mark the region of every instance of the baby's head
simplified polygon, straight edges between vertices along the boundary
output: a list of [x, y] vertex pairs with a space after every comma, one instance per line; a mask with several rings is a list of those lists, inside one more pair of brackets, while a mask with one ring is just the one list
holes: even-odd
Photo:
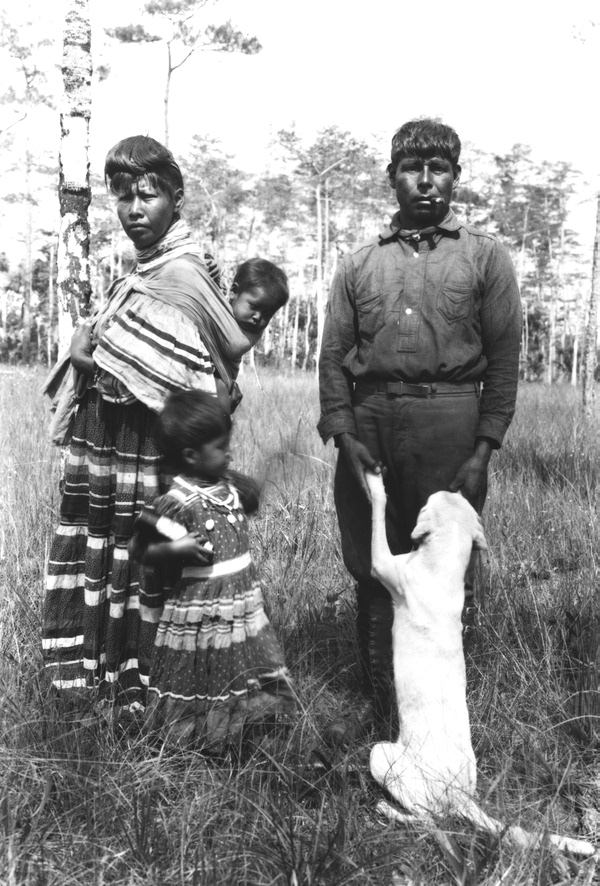
[[288, 302], [289, 294], [287, 275], [278, 267], [266, 259], [253, 258], [240, 265], [237, 269], [231, 289], [232, 294], [231, 303], [234, 316], [241, 329], [245, 332], [262, 334], [276, 312]]
[[230, 441], [232, 424], [230, 416], [224, 411], [217, 398], [202, 390], [186, 390], [172, 393], [168, 398], [159, 416], [157, 436], [158, 445], [166, 461], [174, 470], [186, 472], [198, 477], [216, 481], [227, 469], [231, 460]]

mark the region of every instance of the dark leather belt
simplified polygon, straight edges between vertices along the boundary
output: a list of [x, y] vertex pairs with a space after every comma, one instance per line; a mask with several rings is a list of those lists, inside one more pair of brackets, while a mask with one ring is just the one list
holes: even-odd
[[355, 383], [355, 392], [359, 394], [378, 393], [384, 393], [394, 396], [431, 397], [429, 396], [475, 393], [479, 393], [480, 387], [478, 382], [459, 383], [455, 384], [444, 382], [440, 382], [417, 384], [398, 381], [382, 382], [359, 381]]

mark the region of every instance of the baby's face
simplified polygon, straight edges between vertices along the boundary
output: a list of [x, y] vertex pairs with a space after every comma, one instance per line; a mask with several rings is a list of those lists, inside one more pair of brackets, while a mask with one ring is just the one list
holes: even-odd
[[250, 333], [263, 332], [276, 312], [281, 306], [278, 300], [267, 292], [260, 286], [256, 286], [250, 289], [246, 289], [235, 295], [231, 303], [234, 316], [241, 329]]

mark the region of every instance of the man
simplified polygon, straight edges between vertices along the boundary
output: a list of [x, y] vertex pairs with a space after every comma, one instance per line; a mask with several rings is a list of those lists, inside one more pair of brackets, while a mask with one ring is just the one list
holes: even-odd
[[419, 511], [431, 493], [443, 489], [460, 490], [480, 512], [485, 499], [491, 451], [500, 446], [515, 410], [521, 325], [521, 308], [515, 272], [507, 251], [493, 236], [463, 225], [448, 207], [460, 176], [460, 141], [454, 129], [430, 119], [407, 122], [394, 134], [388, 176], [400, 208], [378, 237], [342, 257], [332, 285], [319, 364], [321, 409], [319, 432], [325, 442], [333, 436], [339, 451], [335, 480], [335, 497], [345, 564], [357, 582], [357, 631], [365, 700], [355, 715], [332, 724], [331, 738], [344, 743], [362, 735], [377, 722], [380, 726], [390, 712], [391, 631], [392, 613], [389, 595], [370, 575], [371, 514], [364, 472], [384, 466], [388, 506], [386, 515], [388, 537], [393, 554], [411, 551], [411, 534]]

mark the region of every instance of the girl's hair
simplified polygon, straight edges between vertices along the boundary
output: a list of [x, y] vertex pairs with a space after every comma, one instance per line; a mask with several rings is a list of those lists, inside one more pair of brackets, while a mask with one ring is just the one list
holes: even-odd
[[217, 398], [204, 391], [198, 390], [175, 391], [168, 397], [164, 407], [159, 416], [157, 434], [158, 445], [167, 462], [178, 469], [184, 467], [183, 450], [187, 448], [197, 449], [201, 446], [229, 432], [232, 426], [230, 416], [224, 411]]
[[184, 190], [182, 173], [171, 152], [159, 142], [148, 136], [139, 135], [123, 139], [110, 149], [106, 158], [104, 170], [105, 182], [112, 193], [118, 196], [123, 193], [128, 192], [139, 178], [147, 177], [151, 185], [175, 199], [176, 192]]
[[430, 157], [438, 155], [450, 161], [455, 172], [459, 162], [461, 149], [460, 139], [455, 130], [449, 126], [431, 118], [424, 118], [406, 122], [392, 137], [391, 162], [388, 167], [388, 172], [394, 175], [400, 158], [416, 155], [423, 157]]
[[283, 270], [266, 259], [254, 258], [243, 263], [237, 268], [232, 285], [232, 292], [239, 294], [259, 286], [282, 308], [289, 299], [288, 279]]

